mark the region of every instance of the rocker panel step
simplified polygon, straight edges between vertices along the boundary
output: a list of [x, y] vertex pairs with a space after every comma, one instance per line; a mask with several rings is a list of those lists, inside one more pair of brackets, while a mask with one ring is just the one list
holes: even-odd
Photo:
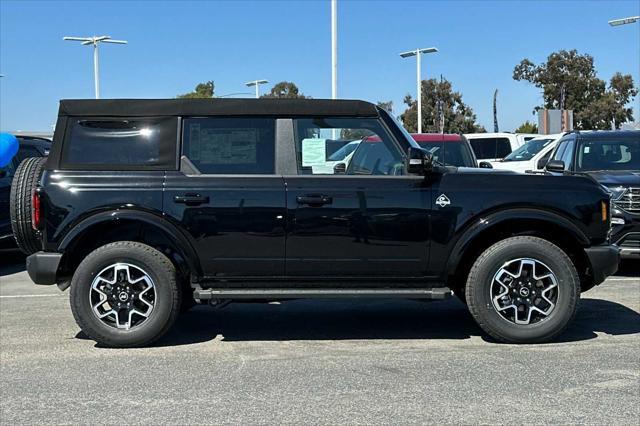
[[196, 289], [194, 292], [195, 299], [203, 300], [214, 299], [291, 299], [314, 298], [396, 298], [419, 299], [445, 299], [451, 296], [451, 290], [445, 286], [441, 288], [419, 289], [287, 289]]

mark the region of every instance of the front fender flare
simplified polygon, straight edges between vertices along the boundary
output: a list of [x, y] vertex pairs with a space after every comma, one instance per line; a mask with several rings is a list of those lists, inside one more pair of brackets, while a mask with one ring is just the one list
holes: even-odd
[[578, 243], [583, 246], [590, 246], [590, 240], [584, 232], [569, 219], [555, 212], [539, 209], [517, 208], [508, 208], [510, 209], [501, 210], [485, 215], [478, 215], [466, 229], [461, 234], [458, 238], [452, 250], [447, 263], [446, 270], [449, 275], [454, 274], [469, 245], [482, 233], [508, 221], [519, 220], [532, 220], [544, 222], [548, 222], [563, 229], [573, 235]]

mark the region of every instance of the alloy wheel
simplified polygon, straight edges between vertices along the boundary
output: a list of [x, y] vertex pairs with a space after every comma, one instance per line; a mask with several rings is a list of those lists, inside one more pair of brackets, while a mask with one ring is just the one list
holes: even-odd
[[153, 311], [157, 295], [155, 285], [149, 274], [139, 267], [128, 263], [115, 263], [101, 270], [92, 282], [89, 297], [92, 310], [99, 320], [110, 327], [127, 330], [142, 325]]
[[526, 325], [538, 323], [545, 320], [553, 311], [557, 304], [559, 296], [558, 287], [558, 280], [554, 272], [546, 265], [538, 260], [530, 258], [520, 258], [506, 262], [496, 273], [493, 278], [490, 289], [490, 294], [493, 306], [503, 319], [518, 325]]

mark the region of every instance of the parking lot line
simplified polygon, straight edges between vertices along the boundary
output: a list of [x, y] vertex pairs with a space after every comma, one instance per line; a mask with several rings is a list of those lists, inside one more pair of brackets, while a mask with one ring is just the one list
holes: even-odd
[[63, 294], [31, 294], [27, 295], [0, 295], [0, 298], [24, 298], [43, 297], [61, 297], [65, 295]]

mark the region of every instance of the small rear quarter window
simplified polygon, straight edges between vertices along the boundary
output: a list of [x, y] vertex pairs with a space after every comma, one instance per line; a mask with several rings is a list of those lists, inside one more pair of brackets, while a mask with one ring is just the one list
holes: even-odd
[[72, 118], [68, 127], [64, 145], [62, 159], [63, 167], [72, 168], [84, 168], [117, 170], [154, 169], [176, 169], [177, 120], [174, 116], [166, 118], [151, 118], [117, 119], [111, 118], [89, 119]]

